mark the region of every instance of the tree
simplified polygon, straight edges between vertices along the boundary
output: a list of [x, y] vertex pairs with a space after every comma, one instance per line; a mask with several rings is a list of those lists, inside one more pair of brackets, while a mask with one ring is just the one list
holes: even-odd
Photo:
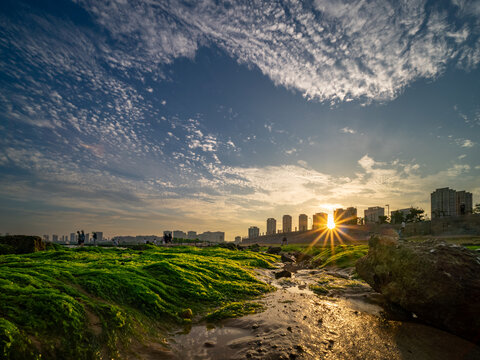
[[387, 223], [387, 221], [388, 217], [386, 216], [379, 216], [379, 224], [383, 224]]
[[403, 212], [399, 211], [393, 211], [391, 215], [391, 223], [396, 224], [400, 224], [405, 221], [404, 215]]
[[473, 210], [473, 213], [476, 214], [480, 214], [480, 203], [476, 204], [475, 205], [475, 206]]
[[406, 222], [419, 222], [424, 220], [424, 210], [420, 208], [416, 207], [416, 208], [412, 206], [410, 209], [410, 213], [406, 215]]

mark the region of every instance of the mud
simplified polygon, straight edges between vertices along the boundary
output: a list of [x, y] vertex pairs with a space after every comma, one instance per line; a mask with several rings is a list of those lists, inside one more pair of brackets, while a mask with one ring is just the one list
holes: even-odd
[[[212, 326], [203, 324], [194, 326], [186, 331], [173, 333], [169, 339], [169, 350], [154, 351], [155, 356], [149, 356], [148, 351], [138, 355], [142, 358], [173, 359], [354, 359], [480, 359], [480, 348], [467, 341], [445, 332], [431, 327], [410, 321], [391, 320], [396, 317], [385, 309], [385, 302], [381, 295], [373, 292], [368, 285], [352, 278], [349, 270], [299, 270], [290, 278], [275, 279], [271, 270], [258, 271], [259, 277], [277, 287], [277, 291], [268, 294], [258, 301], [267, 306], [264, 312], [235, 319], [226, 320]], [[323, 295], [316, 294], [310, 289], [311, 285], [319, 286]]]

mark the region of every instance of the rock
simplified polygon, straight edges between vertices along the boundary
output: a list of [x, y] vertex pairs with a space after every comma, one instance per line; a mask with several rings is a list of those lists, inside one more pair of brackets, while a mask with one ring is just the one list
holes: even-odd
[[232, 242], [223, 242], [225, 243], [220, 243], [216, 246], [223, 248], [225, 248], [231, 250], [238, 250], [238, 248], [236, 244]]
[[283, 270], [275, 273], [275, 278], [278, 279], [284, 277], [290, 277], [292, 276], [292, 272], [291, 272], [287, 270]]
[[283, 254], [281, 256], [281, 261], [284, 262], [293, 262], [291, 263], [295, 262], [295, 257], [293, 255]]
[[189, 308], [185, 309], [184, 309], [181, 314], [180, 313], [181, 318], [186, 319], [192, 319], [193, 317], [193, 313], [191, 309]]
[[5, 236], [0, 236], [0, 243], [5, 245], [1, 247], [2, 253], [13, 253], [20, 254], [29, 253], [46, 250], [46, 244], [41, 238], [37, 236], [17, 235], [9, 235]]
[[266, 253], [271, 254], [276, 254], [276, 255], [280, 254], [281, 250], [281, 247], [272, 247], [272, 246], [267, 249]]
[[480, 261], [478, 254], [463, 247], [459, 247], [433, 241], [417, 243], [411, 242], [397, 242], [388, 237], [372, 236], [369, 242], [369, 253], [364, 257], [358, 260], [356, 267], [358, 274], [374, 289], [384, 295], [387, 300], [418, 316], [418, 320], [448, 331], [471, 341], [480, 343], [480, 298]]
[[215, 346], [215, 343], [211, 342], [207, 341], [209, 342], [205, 342], [204, 344], [204, 347], [211, 348]]
[[253, 244], [247, 247], [247, 251], [248, 250], [256, 252], [259, 252], [260, 250], [260, 245], [256, 243], [257, 244]]

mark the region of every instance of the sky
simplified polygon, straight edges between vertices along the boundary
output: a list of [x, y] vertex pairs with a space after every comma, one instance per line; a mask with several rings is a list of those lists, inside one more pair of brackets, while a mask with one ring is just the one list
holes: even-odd
[[430, 216], [430, 193], [441, 186], [473, 192], [473, 203], [480, 202], [480, 1], [325, 0], [305, 1], [239, 1], [3, 0], [0, 6], [0, 233], [33, 234], [66, 234], [81, 229], [112, 235], [160, 234], [165, 230], [225, 231], [227, 240], [247, 235], [248, 226], [258, 226], [264, 233], [268, 217], [293, 216], [293, 227], [298, 226], [298, 216], [355, 205], [360, 217], [366, 207], [390, 205], [390, 210], [419, 205]]

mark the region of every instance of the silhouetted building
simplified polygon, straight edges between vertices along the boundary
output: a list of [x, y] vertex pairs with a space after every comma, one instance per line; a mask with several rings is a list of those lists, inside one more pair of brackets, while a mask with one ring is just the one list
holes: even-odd
[[103, 240], [103, 232], [97, 232], [99, 231], [95, 232], [97, 235], [97, 241], [96, 239], [97, 243], [104, 241]]
[[472, 195], [472, 193], [464, 191], [457, 191], [456, 194], [456, 211], [457, 215], [465, 215], [472, 214], [473, 210]]
[[288, 233], [292, 231], [292, 217], [289, 215], [284, 215], [282, 221], [283, 219], [283, 228], [282, 226], [283, 233]]
[[76, 239], [76, 234], [74, 233], [70, 233], [70, 243], [72, 243], [72, 244], [76, 242], [77, 242]]
[[173, 238], [176, 239], [185, 239], [187, 238], [187, 234], [183, 231], [179, 230], [174, 230], [173, 233]]
[[327, 225], [328, 219], [328, 214], [323, 212], [320, 212], [313, 215], [313, 229], [319, 229], [323, 228]]
[[447, 188], [440, 188], [431, 193], [431, 216], [432, 218], [464, 215], [471, 214], [473, 210], [472, 194], [463, 190], [459, 191]]
[[259, 228], [255, 226], [251, 226], [248, 230], [248, 236], [250, 239], [259, 237]]
[[195, 231], [188, 231], [187, 234], [187, 238], [190, 239], [196, 239], [197, 237], [197, 232]]
[[276, 219], [272, 218], [268, 218], [267, 221], [267, 229], [266, 234], [268, 235], [275, 234], [276, 232]]
[[383, 207], [379, 207], [378, 206], [374, 207], [369, 207], [365, 210], [364, 211], [364, 215], [365, 223], [378, 223], [380, 222], [379, 218], [380, 216], [384, 216], [385, 212]]
[[242, 239], [241, 236], [236, 236], [235, 239], [235, 244], [238, 244], [242, 243]]
[[58, 235], [54, 234], [52, 236], [52, 242], [58, 242]]
[[207, 231], [203, 233], [202, 233], [197, 236], [199, 240], [205, 241], [216, 242], [224, 242], [225, 240], [225, 233], [223, 232], [217, 231], [215, 232]]
[[299, 217], [299, 225], [298, 230], [301, 231], [307, 231], [308, 229], [308, 216], [305, 214], [300, 214]]
[[345, 209], [341, 208], [337, 209], [335, 209], [333, 214], [334, 218], [334, 222], [338, 225], [338, 224], [355, 225], [357, 224], [357, 209], [354, 207], [349, 207]]

